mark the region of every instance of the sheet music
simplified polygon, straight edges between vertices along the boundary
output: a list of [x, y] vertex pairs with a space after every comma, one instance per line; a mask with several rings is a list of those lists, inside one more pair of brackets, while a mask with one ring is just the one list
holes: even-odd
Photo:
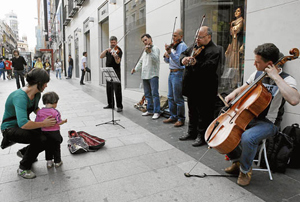
[[104, 73], [104, 75], [105, 79], [110, 82], [119, 83], [120, 83], [120, 81], [113, 68], [111, 67], [103, 67], [99, 69]]

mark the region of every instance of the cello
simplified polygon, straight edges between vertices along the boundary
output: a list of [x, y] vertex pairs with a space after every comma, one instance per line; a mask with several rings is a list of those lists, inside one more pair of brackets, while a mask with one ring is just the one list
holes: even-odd
[[[246, 129], [246, 127], [250, 122], [253, 118], [258, 117], [260, 113], [264, 111], [269, 105], [272, 99], [272, 96], [264, 86], [262, 83], [262, 79], [268, 74], [264, 72], [253, 82], [233, 100], [223, 109], [223, 113], [219, 116], [210, 124], [205, 133], [205, 139], [210, 148], [216, 149], [219, 153], [223, 154], [227, 154], [237, 147], [241, 139], [242, 134]], [[298, 58], [299, 54], [299, 50], [295, 48], [290, 51], [291, 56], [285, 56], [281, 58], [274, 64], [276, 67], [294, 59]]]

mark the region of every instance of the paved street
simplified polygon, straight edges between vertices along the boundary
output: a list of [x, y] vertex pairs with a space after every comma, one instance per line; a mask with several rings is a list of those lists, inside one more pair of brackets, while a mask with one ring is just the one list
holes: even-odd
[[[217, 201], [264, 201], [258, 197], [235, 183], [236, 179], [209, 177], [203, 179], [197, 178], [186, 178], [183, 173], [189, 171], [194, 165], [196, 160], [186, 153], [151, 132], [146, 126], [140, 125], [126, 116], [127, 111], [134, 111], [134, 113], [140, 114], [136, 109], [127, 107], [131, 103], [131, 107], [136, 101], [124, 99], [125, 107], [122, 113], [115, 112], [116, 119], [121, 119], [119, 123], [125, 127], [125, 130], [119, 126], [109, 124], [96, 127], [96, 124], [111, 120], [111, 111], [103, 109], [106, 99], [105, 91], [100, 87], [79, 86], [79, 79], [65, 80], [57, 80], [52, 73], [52, 78], [45, 91], [56, 91], [60, 97], [57, 108], [61, 113], [63, 119], [68, 118], [68, 123], [61, 126], [61, 133], [64, 139], [61, 146], [63, 165], [59, 168], [47, 169], [44, 157], [44, 152], [39, 155], [38, 160], [33, 166], [33, 171], [37, 174], [37, 178], [30, 180], [26, 180], [18, 176], [16, 172], [20, 159], [15, 152], [24, 145], [18, 144], [4, 150], [0, 150], [0, 202], [9, 201], [43, 202], [54, 201], [71, 202], [84, 201], [123, 202], [128, 201], [143, 202], [176, 201], [180, 202]], [[106, 144], [100, 151], [75, 155], [71, 155], [67, 148], [67, 130], [83, 130], [93, 135], [106, 139]], [[16, 89], [15, 80], [5, 81], [0, 80], [0, 109], [2, 118], [4, 108], [4, 104], [9, 93]], [[192, 172], [196, 173], [219, 174], [215, 170], [200, 162]], [[152, 121], [150, 117], [139, 116], [134, 119], [141, 119], [152, 124], [158, 121]], [[263, 174], [264, 180], [268, 180], [267, 174]], [[198, 153], [199, 149], [189, 147]], [[222, 166], [230, 164], [222, 161]], [[92, 93], [94, 88], [100, 91]], [[180, 128], [181, 133], [186, 128]], [[203, 148], [199, 152], [203, 154]], [[169, 125], [164, 128], [168, 130]], [[96, 99], [97, 95], [101, 99]], [[39, 107], [43, 107], [42, 102]]]

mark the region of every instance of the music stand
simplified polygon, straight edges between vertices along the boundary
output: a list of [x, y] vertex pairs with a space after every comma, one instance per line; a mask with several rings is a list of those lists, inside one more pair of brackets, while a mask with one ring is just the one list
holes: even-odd
[[111, 105], [112, 109], [112, 119], [113, 120], [102, 123], [95, 125], [97, 126], [105, 124], [109, 124], [118, 125], [123, 128], [125, 129], [125, 127], [116, 122], [121, 120], [115, 120], [114, 117], [114, 110], [113, 106], [114, 98], [114, 83], [121, 83], [113, 68], [111, 67], [103, 67], [99, 69], [104, 73], [105, 80], [112, 83], [112, 87], [111, 94], [112, 101]]

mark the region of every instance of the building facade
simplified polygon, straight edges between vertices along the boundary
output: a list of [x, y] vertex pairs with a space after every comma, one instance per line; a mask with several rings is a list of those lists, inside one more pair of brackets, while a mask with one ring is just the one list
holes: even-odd
[[[92, 84], [105, 86], [105, 81], [100, 68], [105, 66], [105, 60], [100, 59], [100, 53], [109, 47], [109, 37], [113, 35], [121, 39], [118, 44], [122, 49], [124, 53], [121, 63], [121, 76], [123, 95], [138, 101], [143, 93], [139, 72], [131, 76], [130, 71], [135, 65], [143, 48], [143, 44], [140, 38], [143, 33], [148, 33], [152, 36], [154, 44], [159, 47], [161, 54], [159, 88], [161, 95], [167, 95], [169, 70], [168, 65], [163, 62], [164, 45], [170, 43], [174, 24], [176, 18], [175, 28], [182, 28], [184, 32], [184, 40], [188, 46], [192, 45], [196, 31], [205, 14], [204, 24], [212, 28], [213, 34], [212, 40], [223, 50], [223, 55], [219, 70], [219, 92], [229, 91], [243, 84], [250, 74], [255, 70], [253, 49], [262, 43], [271, 42], [277, 45], [284, 55], [288, 55], [291, 48], [300, 48], [297, 38], [299, 31], [298, 27], [299, 23], [296, 17], [300, 7], [300, 0], [278, 1], [267, 0], [263, 1], [230, 0], [226, 1], [220, 0], [175, 0], [171, 1], [151, 0], [101, 0], [97, 1], [85, 0], [64, 0], [63, 24], [65, 29], [65, 55], [71, 55], [74, 60], [74, 74], [78, 79], [80, 75], [80, 59], [85, 50], [88, 54], [88, 65], [92, 71], [91, 75], [87, 75], [85, 79]], [[286, 103], [283, 126], [287, 125], [300, 118], [300, 106], [293, 107]], [[298, 59], [285, 64], [284, 71], [293, 75], [300, 83], [300, 74], [296, 68], [300, 63]]]
[[13, 50], [17, 48], [17, 43], [18, 43], [16, 34], [15, 33], [10, 27], [8, 24], [7, 24], [2, 20], [0, 20], [0, 41], [1, 53], [0, 55], [4, 57], [11, 58]]
[[18, 18], [16, 14], [12, 11], [10, 13], [6, 14], [5, 15], [5, 20], [6, 24], [8, 24], [16, 35], [18, 41], [19, 37], [18, 21]]

